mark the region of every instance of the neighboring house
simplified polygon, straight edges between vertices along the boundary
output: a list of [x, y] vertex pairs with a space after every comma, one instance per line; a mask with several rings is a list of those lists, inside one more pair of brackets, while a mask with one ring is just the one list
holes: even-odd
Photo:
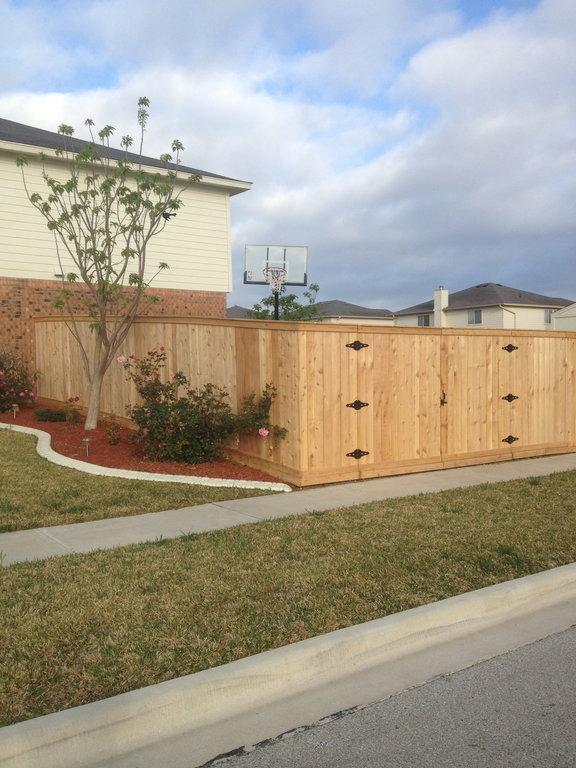
[[[10, 342], [29, 358], [33, 347], [32, 320], [34, 316], [57, 314], [51, 305], [60, 288], [58, 277], [60, 272], [53, 235], [47, 228], [45, 221], [26, 199], [20, 170], [14, 161], [18, 154], [27, 156], [29, 164], [24, 170], [31, 191], [44, 192], [38, 155], [43, 152], [48, 172], [56, 177], [66, 178], [65, 160], [56, 155], [55, 150], [63, 148], [65, 139], [70, 150], [77, 151], [86, 146], [88, 142], [0, 118], [0, 343]], [[160, 273], [153, 283], [153, 293], [161, 299], [156, 304], [142, 307], [142, 314], [225, 317], [226, 295], [231, 289], [230, 197], [250, 189], [252, 184], [181, 165], [183, 179], [193, 173], [201, 179], [184, 191], [182, 197], [184, 204], [162, 233], [152, 240], [147, 254], [148, 274], [154, 273], [159, 262], [168, 262], [170, 269]], [[147, 157], [142, 161], [145, 169], [156, 172], [175, 167]], [[100, 147], [100, 152], [113, 160], [124, 159], [124, 150]], [[64, 271], [72, 271], [72, 264], [64, 263]], [[138, 156], [128, 153], [128, 160], [135, 161]]]
[[569, 305], [553, 313], [553, 322], [554, 330], [563, 330], [576, 331], [576, 303], [570, 303]]
[[234, 319], [246, 319], [248, 315], [249, 309], [242, 307], [238, 305], [234, 305], [234, 306], [227, 308], [226, 314], [227, 318]]
[[[361, 306], [338, 300], [329, 300], [315, 303], [319, 314], [312, 317], [313, 322], [332, 323], [338, 323], [342, 324], [349, 323], [359, 324], [394, 325], [394, 317], [392, 311], [385, 309], [375, 309]], [[246, 319], [248, 315], [249, 309], [235, 305], [227, 309], [227, 318]]]
[[394, 317], [392, 312], [387, 309], [377, 309], [361, 306], [338, 300], [329, 300], [316, 303], [318, 314], [317, 321], [324, 323], [336, 323], [343, 324], [348, 323], [374, 325], [394, 325]]
[[395, 313], [395, 324], [399, 326], [493, 328], [509, 328], [543, 330], [554, 329], [554, 313], [571, 304], [572, 300], [546, 296], [494, 283], [483, 283], [451, 294], [441, 285], [435, 292], [432, 300], [412, 306]]

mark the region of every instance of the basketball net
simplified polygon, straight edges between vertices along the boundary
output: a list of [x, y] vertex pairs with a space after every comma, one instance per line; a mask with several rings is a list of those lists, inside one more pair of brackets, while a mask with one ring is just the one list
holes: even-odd
[[266, 265], [263, 270], [264, 277], [274, 293], [280, 293], [287, 274], [286, 268], [282, 266], [278, 266]]

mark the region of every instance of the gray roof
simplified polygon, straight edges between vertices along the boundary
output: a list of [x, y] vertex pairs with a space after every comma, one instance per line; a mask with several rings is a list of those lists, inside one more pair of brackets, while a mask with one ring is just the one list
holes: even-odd
[[227, 308], [227, 318], [237, 319], [241, 319], [246, 318], [247, 314], [249, 310], [245, 308], [238, 305], [234, 305], [234, 306]]
[[[495, 283], [484, 283], [449, 294], [448, 299], [448, 310], [452, 310], [503, 305], [534, 306], [556, 308], [566, 306], [572, 303], [572, 300], [563, 298], [546, 296]], [[434, 308], [433, 299], [396, 312], [395, 315], [402, 315], [433, 312]]]
[[[87, 146], [92, 142], [72, 137], [64, 136], [60, 134], [9, 120], [0, 118], [0, 141], [12, 142], [49, 149], [64, 149], [66, 145], [71, 152], [78, 152]], [[142, 156], [142, 163], [148, 166], [164, 169], [177, 170], [191, 174], [196, 174], [217, 179], [235, 181], [239, 180], [186, 166], [177, 166], [171, 163], [162, 163], [159, 159]], [[134, 153], [125, 153], [122, 149], [109, 148], [96, 144], [102, 156], [115, 160], [127, 159], [131, 163], [137, 163], [140, 157]]]
[[[318, 316], [331, 317], [393, 317], [393, 313], [389, 310], [385, 309], [375, 309], [361, 306], [338, 300], [329, 300], [327, 301], [317, 302], [315, 305], [318, 311]], [[235, 305], [227, 309], [227, 318], [246, 318], [249, 309]]]
[[330, 300], [318, 302], [316, 304], [319, 314], [329, 317], [392, 317], [393, 313], [387, 309], [378, 309], [366, 307], [335, 299], [336, 300]]

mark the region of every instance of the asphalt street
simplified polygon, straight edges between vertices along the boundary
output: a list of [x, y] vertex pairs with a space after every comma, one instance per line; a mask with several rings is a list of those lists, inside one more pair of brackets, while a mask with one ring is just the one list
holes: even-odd
[[514, 651], [349, 713], [325, 719], [322, 723], [256, 747], [250, 752], [218, 761], [217, 765], [227, 768], [373, 768], [576, 768], [576, 631], [575, 627]]

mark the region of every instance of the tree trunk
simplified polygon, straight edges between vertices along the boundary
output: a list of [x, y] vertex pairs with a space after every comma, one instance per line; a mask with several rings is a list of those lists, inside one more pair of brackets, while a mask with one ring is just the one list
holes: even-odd
[[89, 396], [87, 413], [84, 428], [86, 431], [95, 429], [97, 425], [99, 413], [102, 384], [104, 376], [100, 369], [97, 369], [94, 373], [90, 382]]

